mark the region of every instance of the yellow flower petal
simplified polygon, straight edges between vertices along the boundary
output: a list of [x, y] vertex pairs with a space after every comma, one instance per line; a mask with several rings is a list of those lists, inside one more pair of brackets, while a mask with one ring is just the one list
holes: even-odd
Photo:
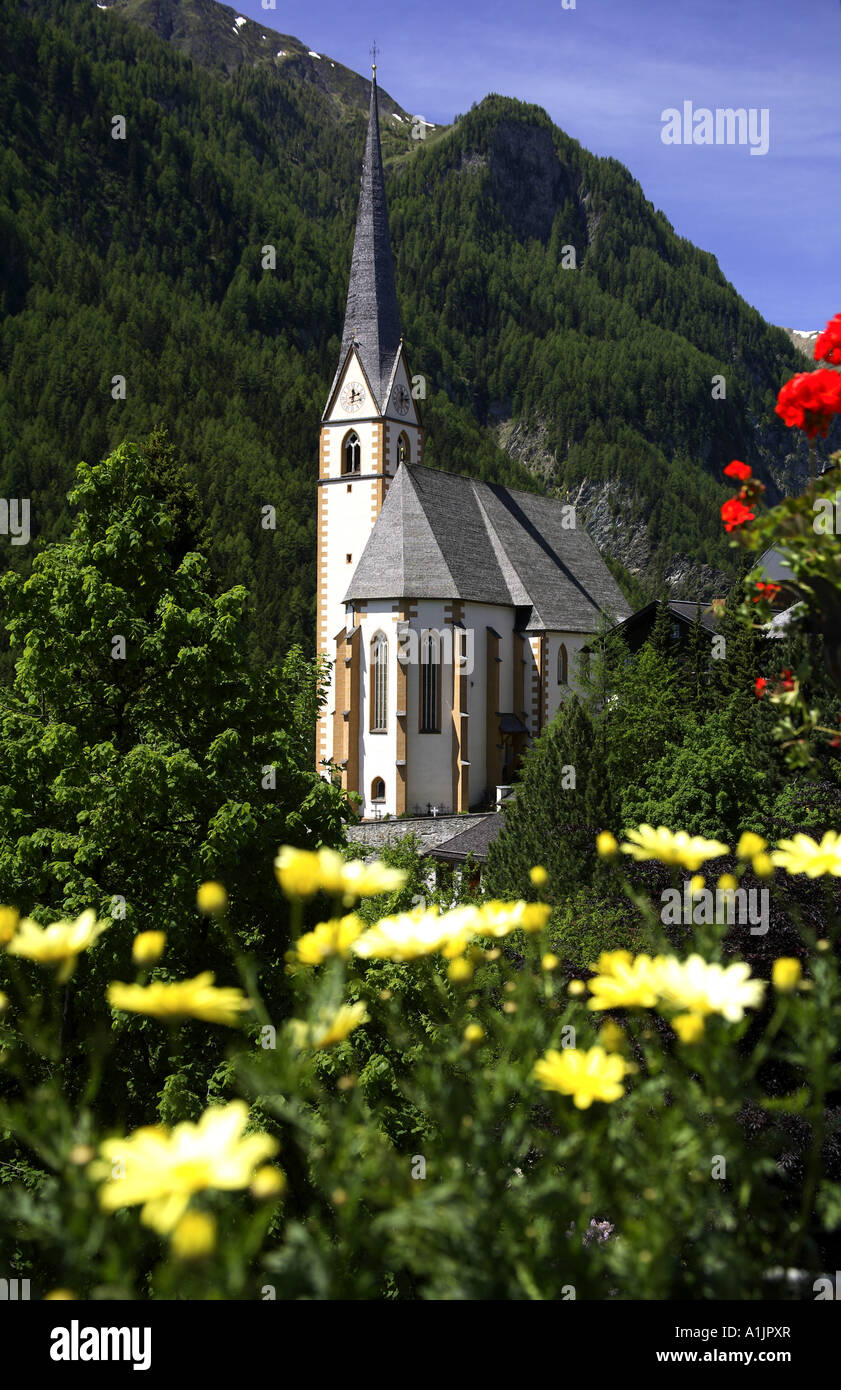
[[729, 852], [729, 847], [721, 842], [697, 836], [692, 837], [685, 831], [674, 832], [662, 826], [655, 829], [646, 823], [637, 828], [626, 831], [627, 840], [620, 847], [622, 853], [628, 854], [639, 861], [654, 859], [667, 864], [679, 865], [694, 873], [708, 860], [716, 858]]
[[195, 978], [173, 983], [155, 981], [146, 986], [116, 982], [110, 984], [107, 991], [107, 1002], [115, 1009], [143, 1014], [163, 1020], [190, 1018], [234, 1027], [241, 1013], [251, 1008], [251, 1003], [239, 989], [229, 987], [215, 988], [213, 972], [203, 972]]
[[98, 1194], [101, 1207], [107, 1211], [142, 1203], [141, 1220], [161, 1234], [169, 1234], [182, 1218], [193, 1194], [208, 1189], [234, 1190], [249, 1187], [256, 1169], [277, 1151], [277, 1141], [264, 1133], [243, 1134], [250, 1116], [245, 1101], [232, 1101], [228, 1105], [208, 1108], [197, 1123], [183, 1122], [170, 1131], [160, 1125], [141, 1128], [126, 1138], [106, 1140], [100, 1145], [100, 1160], [89, 1166], [89, 1176], [96, 1181], [106, 1178]]
[[600, 1045], [585, 1051], [576, 1049], [550, 1050], [534, 1064], [533, 1075], [543, 1089], [556, 1091], [564, 1095], [572, 1096], [575, 1108], [586, 1109], [595, 1101], [613, 1102], [624, 1094], [622, 1081], [630, 1069], [624, 1058], [614, 1053], [609, 1055]]

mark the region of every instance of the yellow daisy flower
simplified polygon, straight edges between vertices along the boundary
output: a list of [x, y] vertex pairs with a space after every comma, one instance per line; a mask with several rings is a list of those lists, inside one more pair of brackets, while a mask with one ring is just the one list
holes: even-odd
[[551, 1050], [534, 1064], [533, 1075], [543, 1089], [556, 1091], [572, 1097], [577, 1109], [587, 1109], [595, 1100], [613, 1102], [623, 1095], [622, 1080], [630, 1069], [622, 1056], [616, 1053], [608, 1054], [602, 1046], [595, 1046], [587, 1051], [577, 1049]]
[[598, 963], [594, 967], [598, 974], [587, 982], [592, 996], [587, 1005], [592, 1010], [608, 1009], [620, 1007], [653, 1007], [658, 1001], [659, 973], [661, 957], [653, 958], [643, 953], [635, 958], [626, 949], [601, 953]]
[[324, 960], [333, 955], [338, 955], [346, 959], [351, 953], [352, 944], [366, 927], [364, 921], [354, 913], [339, 919], [332, 919], [328, 922], [320, 923], [311, 931], [300, 937], [293, 953], [293, 957], [305, 965], [321, 965]]
[[471, 938], [478, 931], [479, 910], [471, 906], [464, 906], [442, 914], [434, 907], [427, 909], [421, 907], [390, 917], [382, 918], [353, 942], [351, 948], [354, 954], [366, 959], [388, 959], [398, 961], [408, 961], [441, 951], [448, 959], [460, 955]]
[[752, 861], [752, 867], [755, 874], [761, 878], [769, 878], [773, 877], [774, 871], [774, 866], [770, 855], [764, 852], [756, 855]]
[[208, 1022], [234, 1026], [240, 1013], [251, 1008], [251, 1003], [238, 988], [214, 987], [214, 973], [207, 971], [192, 979], [171, 983], [156, 981], [146, 986], [116, 982], [110, 984], [107, 991], [107, 1000], [113, 1009], [143, 1014], [163, 1020], [172, 1020], [190, 1017]]
[[736, 856], [743, 860], [750, 860], [767, 849], [767, 841], [753, 832], [742, 832], [736, 848]]
[[334, 1015], [316, 1024], [309, 1024], [301, 1020], [294, 1019], [290, 1021], [290, 1027], [295, 1045], [300, 1048], [306, 1047], [321, 1049], [346, 1039], [355, 1028], [370, 1020], [365, 1004], [361, 1002], [341, 1005]]
[[727, 845], [715, 840], [707, 840], [700, 836], [691, 836], [685, 831], [673, 832], [662, 826], [655, 829], [646, 823], [637, 828], [626, 831], [627, 840], [620, 847], [622, 853], [628, 854], [640, 861], [654, 859], [667, 864], [679, 865], [693, 873], [698, 871], [705, 861], [716, 858], [730, 851]]
[[277, 1151], [277, 1141], [264, 1133], [243, 1134], [248, 1121], [248, 1105], [239, 1100], [206, 1110], [197, 1123], [183, 1122], [170, 1131], [162, 1126], [143, 1127], [126, 1138], [109, 1139], [100, 1145], [100, 1157], [87, 1171], [94, 1181], [105, 1179], [99, 1193], [100, 1204], [106, 1212], [142, 1203], [141, 1221], [161, 1234], [169, 1234], [178, 1225], [195, 1193], [209, 1189], [233, 1190], [248, 1187], [257, 1168]]
[[359, 898], [392, 892], [404, 886], [407, 877], [404, 871], [386, 866], [378, 861], [367, 865], [362, 860], [346, 861], [336, 851], [323, 847], [315, 852], [283, 846], [275, 861], [275, 873], [284, 892], [290, 898], [308, 898], [320, 890], [349, 903]]
[[827, 831], [819, 844], [809, 836], [798, 832], [793, 838], [780, 841], [770, 856], [773, 864], [784, 869], [790, 875], [803, 873], [812, 878], [828, 874], [841, 878], [841, 832]]
[[14, 908], [3, 906], [0, 909], [0, 946], [4, 945], [10, 941], [16, 932], [19, 920], [19, 912]]
[[90, 947], [111, 924], [109, 920], [97, 920], [95, 912], [91, 909], [83, 913], [74, 921], [59, 921], [45, 928], [28, 918], [22, 920], [6, 948], [8, 953], [35, 961], [44, 965], [60, 965], [57, 980], [61, 983], [65, 982], [73, 972], [79, 954]]
[[493, 900], [478, 908], [478, 924], [476, 928], [477, 934], [495, 937], [501, 937], [519, 929], [529, 932], [536, 932], [544, 928], [551, 914], [551, 905], [539, 903], [528, 903], [524, 901], [508, 902]]
[[732, 1023], [743, 1019], [745, 1008], [758, 1008], [764, 998], [765, 982], [750, 977], [750, 966], [744, 962], [735, 962], [726, 967], [718, 964], [708, 964], [699, 954], [692, 954], [683, 962], [673, 957], [661, 958], [658, 987], [661, 1002], [703, 1017], [710, 1014], [719, 1014]]

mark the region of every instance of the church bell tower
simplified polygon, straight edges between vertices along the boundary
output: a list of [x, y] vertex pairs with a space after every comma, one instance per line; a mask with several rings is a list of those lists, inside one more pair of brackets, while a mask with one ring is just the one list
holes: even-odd
[[392, 260], [379, 129], [376, 70], [374, 66], [356, 228], [339, 362], [322, 419], [319, 446], [317, 536], [317, 651], [332, 663], [328, 694], [318, 720], [316, 762], [323, 775], [330, 766], [340, 769], [343, 785], [354, 790], [358, 712], [337, 707], [351, 702], [351, 685], [343, 668], [352, 662], [348, 633], [354, 630], [355, 616], [345, 608], [345, 594], [399, 465], [422, 463], [423, 434], [402, 342]]

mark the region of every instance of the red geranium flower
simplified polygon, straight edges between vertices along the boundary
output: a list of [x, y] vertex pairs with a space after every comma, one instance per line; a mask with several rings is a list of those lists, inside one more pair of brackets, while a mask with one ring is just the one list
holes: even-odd
[[794, 689], [794, 681], [792, 677], [792, 673], [790, 669], [785, 669], [780, 674], [779, 678], [781, 689], [785, 691], [789, 691]]
[[725, 502], [720, 509], [726, 532], [729, 532], [755, 518], [755, 513], [736, 497]]
[[764, 599], [771, 601], [780, 593], [781, 585], [771, 582], [765, 582], [757, 581], [756, 586], [756, 595], [752, 601], [757, 603]]
[[824, 368], [811, 373], [799, 373], [784, 385], [779, 393], [776, 411], [789, 427], [801, 427], [812, 441], [819, 434], [826, 435], [833, 415], [841, 412], [841, 376], [830, 369]]
[[767, 678], [757, 678], [755, 682], [755, 693], [758, 699], [762, 697], [768, 684]]
[[825, 361], [837, 365], [841, 365], [841, 313], [828, 322], [826, 328], [817, 338], [814, 351], [815, 361]]
[[750, 477], [752, 473], [751, 467], [735, 458], [723, 471], [726, 476], [737, 478], [742, 481]]

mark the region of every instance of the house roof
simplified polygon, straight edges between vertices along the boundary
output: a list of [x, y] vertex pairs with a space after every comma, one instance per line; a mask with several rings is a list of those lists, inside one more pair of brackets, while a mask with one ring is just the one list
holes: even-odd
[[789, 566], [784, 562], [780, 553], [774, 546], [765, 550], [758, 558], [756, 562], [756, 568], [763, 567], [768, 581], [780, 584], [791, 584], [795, 583], [795, 577]]
[[[692, 626], [698, 617], [702, 628], [711, 633], [717, 633], [719, 625], [713, 605], [705, 601], [669, 600], [668, 607], [673, 616], [687, 625]], [[661, 600], [653, 600], [637, 610], [625, 621], [617, 625], [612, 631], [622, 630], [626, 635], [650, 622], [652, 626], [656, 619], [658, 607]]]
[[361, 177], [361, 187], [339, 364], [330, 393], [331, 400], [351, 347], [355, 346], [380, 409], [384, 409], [388, 387], [401, 343], [401, 334], [390, 239], [378, 119], [377, 87], [375, 76], [372, 81], [368, 124]]
[[393, 481], [346, 593], [345, 602], [379, 599], [455, 599], [522, 608], [525, 628], [536, 631], [593, 632], [603, 610], [619, 620], [632, 611], [593, 542], [581, 527], [568, 528], [568, 516], [559, 501], [415, 464], [401, 464]]
[[500, 812], [491, 812], [476, 823], [425, 852], [422, 857], [434, 858], [446, 862], [464, 862], [471, 855], [479, 864], [486, 860], [489, 848], [502, 829], [504, 818]]

